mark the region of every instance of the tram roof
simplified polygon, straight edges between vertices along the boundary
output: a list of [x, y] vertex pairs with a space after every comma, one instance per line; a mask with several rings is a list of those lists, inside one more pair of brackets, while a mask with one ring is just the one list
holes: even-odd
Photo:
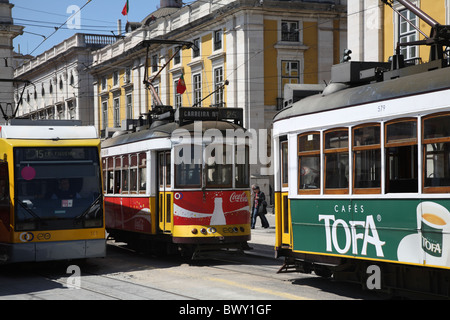
[[341, 83], [330, 84], [321, 94], [314, 95], [303, 99], [282, 110], [276, 114], [273, 120], [275, 122], [283, 119], [332, 110], [392, 99], [430, 92], [442, 90], [450, 88], [450, 68], [443, 68], [435, 70], [416, 74], [398, 78], [381, 82], [376, 82], [355, 87], [350, 87]]
[[[195, 123], [191, 123], [181, 126], [176, 122], [170, 122], [143, 130], [135, 132], [124, 131], [117, 136], [106, 139], [102, 142], [102, 148], [104, 148], [136, 142], [149, 139], [162, 138], [169, 138], [176, 129], [184, 129], [192, 133], [196, 128]], [[214, 128], [223, 131], [230, 129], [242, 129], [242, 127], [233, 123], [225, 121], [202, 121], [201, 131], [202, 135], [206, 130]]]
[[38, 121], [34, 121], [33, 125], [20, 124], [10, 125], [0, 125], [0, 138], [7, 139], [32, 140], [70, 140], [93, 139], [98, 139], [98, 135], [94, 126], [76, 126], [66, 125], [65, 123], [59, 124], [48, 125], [44, 121], [42, 124]]

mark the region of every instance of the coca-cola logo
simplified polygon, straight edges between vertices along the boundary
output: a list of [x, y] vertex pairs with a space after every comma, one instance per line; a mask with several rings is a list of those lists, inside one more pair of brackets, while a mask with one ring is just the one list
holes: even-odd
[[233, 192], [230, 197], [230, 202], [246, 202], [248, 201], [247, 196], [245, 192], [242, 192], [241, 194], [234, 192]]

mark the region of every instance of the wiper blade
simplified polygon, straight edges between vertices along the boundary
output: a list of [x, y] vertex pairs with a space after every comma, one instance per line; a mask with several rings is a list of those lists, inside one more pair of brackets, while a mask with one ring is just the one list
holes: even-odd
[[[75, 220], [79, 220], [85, 217], [92, 212], [98, 211], [101, 207], [100, 203], [101, 203], [102, 198], [102, 194], [100, 194], [86, 210], [81, 214], [75, 218]], [[98, 208], [95, 207], [98, 206]]]
[[30, 215], [37, 220], [43, 223], [44, 223], [44, 220], [31, 209], [29, 208], [27, 204], [18, 199], [15, 199], [15, 203], [17, 203]]

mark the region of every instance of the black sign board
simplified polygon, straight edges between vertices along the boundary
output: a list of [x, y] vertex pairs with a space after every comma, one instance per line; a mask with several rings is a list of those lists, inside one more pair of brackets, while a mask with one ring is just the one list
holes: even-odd
[[180, 124], [188, 122], [199, 121], [212, 121], [233, 120], [235, 124], [242, 125], [243, 119], [243, 109], [239, 108], [224, 108], [202, 107], [182, 107], [178, 109], [179, 115], [178, 119], [179, 119]]

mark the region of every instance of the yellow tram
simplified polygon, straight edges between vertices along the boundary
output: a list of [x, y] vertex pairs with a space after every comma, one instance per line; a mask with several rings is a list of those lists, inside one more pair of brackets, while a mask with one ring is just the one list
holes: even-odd
[[100, 159], [100, 142], [94, 127], [80, 126], [81, 122], [68, 120], [36, 121], [17, 119], [0, 128], [0, 263], [59, 260], [95, 257], [103, 257], [106, 253], [105, 230]]

